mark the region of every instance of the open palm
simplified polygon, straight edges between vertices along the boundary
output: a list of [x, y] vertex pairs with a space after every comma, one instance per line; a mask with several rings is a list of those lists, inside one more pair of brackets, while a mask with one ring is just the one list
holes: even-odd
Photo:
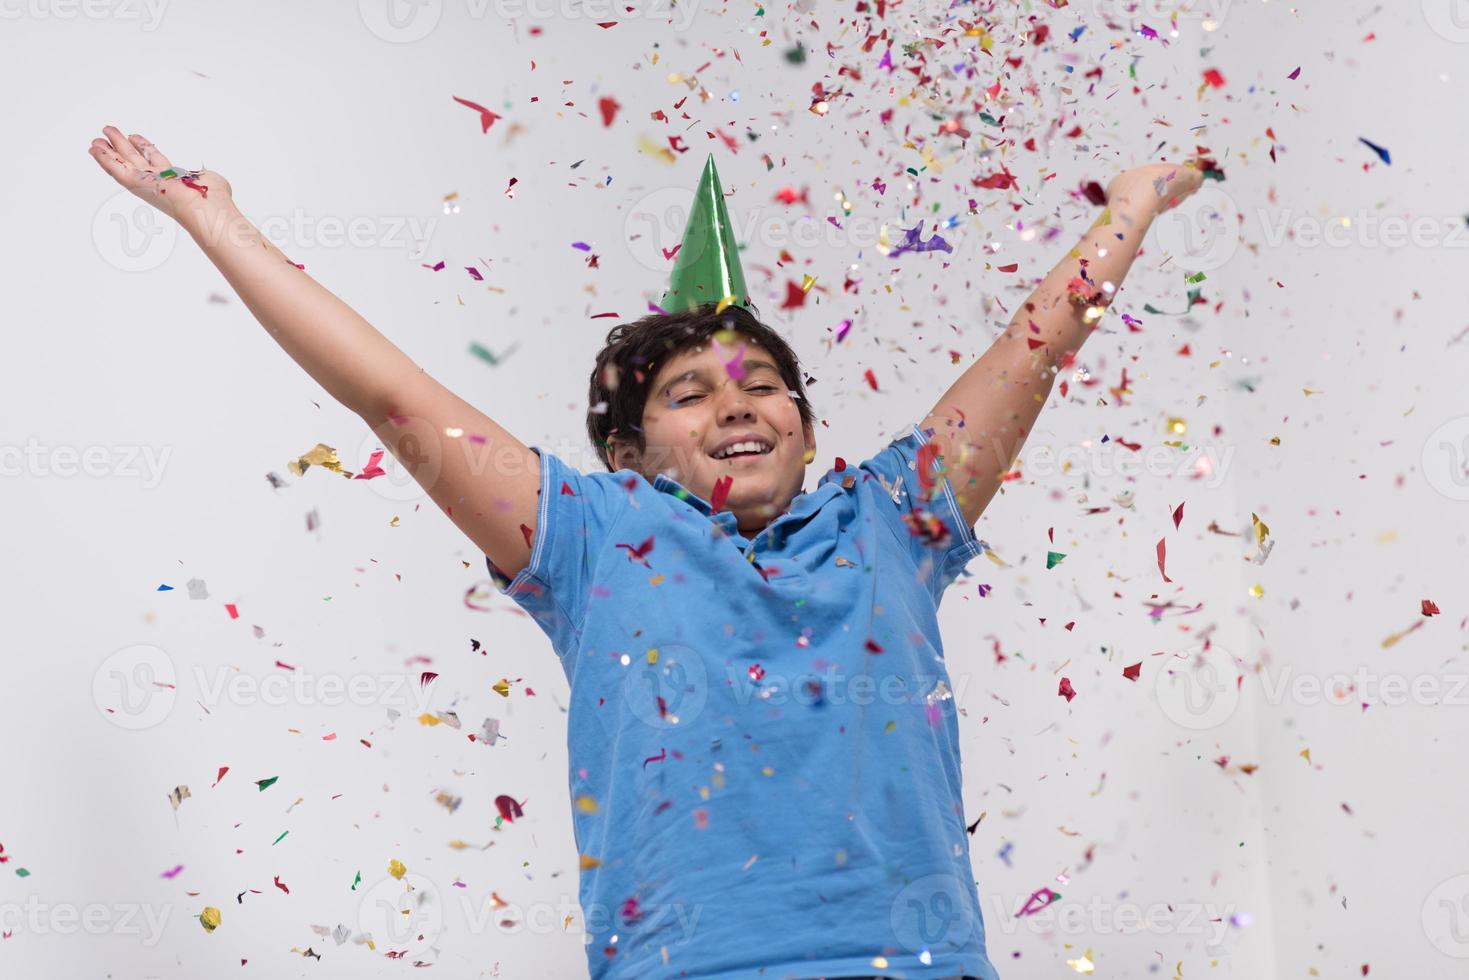
[[206, 169], [188, 178], [189, 184], [180, 179], [163, 179], [158, 175], [174, 166], [162, 151], [141, 135], [126, 136], [114, 126], [104, 126], [103, 137], [94, 139], [88, 150], [101, 167], [122, 186], [141, 199], [176, 219], [188, 210], [207, 204], [222, 203], [232, 197], [231, 187], [222, 175]]

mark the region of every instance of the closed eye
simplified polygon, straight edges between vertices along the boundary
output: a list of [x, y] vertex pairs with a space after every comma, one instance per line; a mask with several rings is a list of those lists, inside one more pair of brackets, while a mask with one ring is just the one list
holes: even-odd
[[[668, 403], [675, 408], [693, 400], [704, 397], [701, 393], [690, 393], [690, 394], [679, 396], [671, 396]], [[754, 392], [758, 392], [763, 394], [774, 393], [780, 391], [778, 387], [768, 384], [760, 384], [748, 389]]]

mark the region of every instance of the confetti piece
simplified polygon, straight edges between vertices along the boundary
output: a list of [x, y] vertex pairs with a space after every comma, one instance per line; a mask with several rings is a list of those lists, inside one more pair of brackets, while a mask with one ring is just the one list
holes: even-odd
[[277, 781], [279, 777], [268, 777], [270, 778], [255, 781], [259, 791], [263, 791], [271, 786]]
[[1068, 677], [1063, 676], [1060, 680], [1058, 691], [1058, 695], [1065, 698], [1068, 703], [1077, 695]]
[[178, 786], [169, 793], [169, 799], [174, 810], [177, 811], [183, 800], [191, 797], [191, 793], [187, 785], [183, 785]]
[[406, 873], [406, 866], [399, 860], [395, 858], [389, 860], [388, 872], [390, 876], [397, 880], [401, 880]]
[[1173, 581], [1167, 576], [1165, 567], [1166, 559], [1166, 539], [1159, 538], [1156, 547], [1156, 555], [1158, 568], [1162, 577], [1165, 582], [1170, 583]]
[[281, 880], [279, 875], [273, 877], [275, 886], [287, 894], [290, 894], [289, 888]]
[[1359, 137], [1359, 141], [1374, 151], [1384, 164], [1391, 165], [1391, 158], [1389, 150], [1370, 141], [1364, 138]]
[[1052, 551], [1048, 551], [1046, 569], [1051, 569], [1060, 563], [1066, 556], [1066, 554]]
[[513, 823], [514, 818], [523, 816], [522, 804], [518, 803], [514, 798], [508, 795], [498, 795], [494, 801], [501, 818], [508, 823]]
[[1137, 663], [1123, 668], [1123, 674], [1124, 678], [1134, 682], [1139, 679], [1142, 662]]
[[598, 105], [601, 115], [604, 128], [611, 126], [615, 118], [618, 111], [621, 107], [615, 98], [609, 96], [605, 96], [598, 100]]
[[498, 114], [478, 104], [456, 96], [452, 96], [454, 101], [479, 113], [483, 133], [487, 133], [491, 126], [502, 117]]
[[161, 877], [165, 879], [174, 879], [185, 868], [180, 863], [171, 869], [161, 873]]
[[207, 933], [212, 933], [219, 925], [221, 921], [221, 913], [219, 909], [211, 906], [206, 906], [199, 915], [200, 924]]

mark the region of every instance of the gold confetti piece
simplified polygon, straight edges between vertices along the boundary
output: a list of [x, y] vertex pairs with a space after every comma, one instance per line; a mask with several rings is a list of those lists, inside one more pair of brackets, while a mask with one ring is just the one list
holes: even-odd
[[1255, 534], [1256, 544], [1261, 545], [1270, 532], [1269, 527], [1252, 512], [1251, 517]]
[[1249, 595], [1254, 598], [1258, 598], [1263, 597], [1264, 593], [1263, 585], [1256, 583], [1249, 588]]
[[1167, 421], [1167, 429], [1171, 434], [1181, 436], [1186, 434], [1187, 430], [1187, 423], [1185, 419], [1176, 417], [1170, 417]]
[[1307, 748], [1302, 750], [1299, 754], [1299, 756], [1305, 759], [1309, 764], [1311, 761], [1310, 749]]
[[1279, 446], [1281, 443], [1280, 437], [1276, 436], [1270, 439], [1269, 441], [1272, 446]]
[[580, 857], [579, 865], [581, 870], [586, 870], [598, 867], [603, 863], [598, 859], [592, 856], [583, 854]]
[[889, 966], [887, 959], [882, 956], [875, 956], [871, 962], [872, 966], [876, 969], [885, 969]]
[[189, 789], [186, 785], [180, 785], [169, 793], [169, 798], [174, 810], [177, 811], [183, 800], [191, 797], [191, 793]]
[[288, 470], [298, 477], [303, 475], [310, 466], [315, 465], [339, 473], [347, 478], [351, 478], [353, 474], [343, 468], [335, 449], [323, 443], [318, 443], [314, 448], [298, 458], [287, 463]]
[[508, 698], [510, 691], [509, 683], [507, 679], [503, 678], [492, 685], [492, 690], [504, 697]]
[[398, 515], [394, 515], [391, 519], [389, 523], [389, 527], [395, 527], [399, 526], [400, 521], [400, 517]]
[[215, 907], [209, 906], [203, 909], [199, 916], [200, 924], [207, 933], [212, 933], [219, 925], [221, 921], [221, 913], [219, 909]]
[[1092, 950], [1088, 950], [1083, 956], [1073, 960], [1067, 960], [1066, 964], [1079, 974], [1088, 975], [1092, 974], [1095, 970], [1095, 964], [1091, 958], [1092, 954]]
[[390, 860], [388, 868], [388, 873], [395, 879], [402, 880], [406, 872], [406, 866], [399, 860], [395, 858]]
[[664, 582], [665, 578], [663, 574], [657, 574], [648, 581], [651, 586], [656, 586], [660, 585]]
[[424, 713], [419, 716], [418, 720], [423, 726], [431, 727], [438, 725], [442, 723], [442, 719], [435, 715], [428, 713]]
[[597, 801], [591, 796], [587, 795], [583, 795], [576, 798], [576, 806], [581, 813], [588, 814], [595, 814], [600, 810]]
[[811, 276], [809, 273], [803, 275], [803, 280], [801, 288], [803, 293], [808, 293], [817, 281], [816, 277]]
[[884, 734], [890, 733], [896, 730], [896, 722], [891, 720], [886, 723], [883, 730]]
[[646, 655], [646, 660], [649, 665], [658, 663], [659, 653], [658, 648], [649, 648]]

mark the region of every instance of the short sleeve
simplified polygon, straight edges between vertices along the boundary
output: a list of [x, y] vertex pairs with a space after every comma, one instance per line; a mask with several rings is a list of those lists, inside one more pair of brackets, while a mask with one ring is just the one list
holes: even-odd
[[976, 539], [971, 526], [966, 523], [948, 481], [941, 474], [942, 466], [935, 453], [929, 461], [930, 486], [925, 487], [919, 473], [919, 458], [930, 439], [917, 423], [874, 456], [860, 465], [880, 520], [889, 524], [893, 532], [907, 545], [921, 577], [934, 596], [936, 606], [942, 594], [972, 558], [984, 551], [985, 545]]
[[621, 478], [630, 475], [608, 473], [582, 474], [539, 446], [531, 447], [540, 457], [540, 480], [537, 515], [529, 564], [510, 580], [485, 556], [497, 588], [529, 613], [551, 640], [557, 654], [563, 656], [577, 648], [593, 578], [592, 570], [596, 556], [601, 554], [614, 525], [627, 507], [628, 491], [621, 484]]

